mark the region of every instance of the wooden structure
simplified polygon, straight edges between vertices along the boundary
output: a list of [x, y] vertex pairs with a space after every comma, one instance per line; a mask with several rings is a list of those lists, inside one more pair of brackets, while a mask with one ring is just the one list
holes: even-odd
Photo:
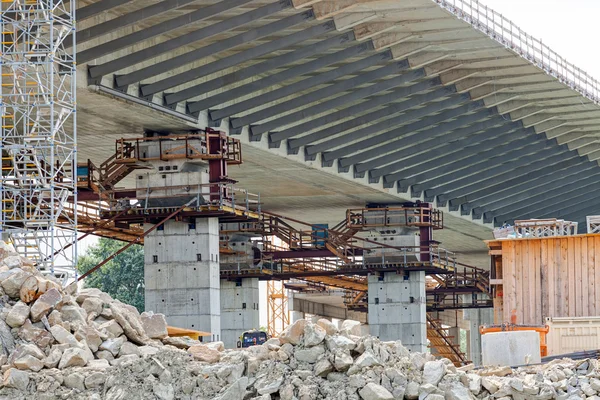
[[598, 315], [600, 311], [600, 257], [595, 257], [600, 251], [600, 234], [585, 234], [583, 235], [546, 237], [540, 238], [506, 239], [486, 241], [491, 257], [491, 272], [490, 283], [494, 306], [495, 323], [500, 324], [510, 320], [512, 310], [516, 311], [517, 321], [521, 324], [543, 324], [546, 318], [561, 317], [581, 317]]

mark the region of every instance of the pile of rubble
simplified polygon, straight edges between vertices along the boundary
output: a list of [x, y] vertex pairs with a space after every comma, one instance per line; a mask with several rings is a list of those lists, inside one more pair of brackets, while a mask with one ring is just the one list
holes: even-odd
[[42, 276], [28, 260], [19, 256], [10, 245], [0, 242], [0, 366], [2, 374], [0, 399], [93, 399], [126, 400], [136, 399], [297, 400], [331, 399], [366, 400], [417, 399], [421, 400], [498, 399], [568, 399], [595, 398], [600, 389], [599, 363], [595, 360], [580, 361], [562, 360], [543, 366], [517, 369], [501, 368], [475, 371], [467, 367], [457, 368], [446, 359], [436, 360], [431, 355], [409, 352], [398, 342], [382, 342], [370, 336], [355, 336], [356, 330], [351, 325], [343, 326], [341, 331], [328, 320], [320, 320], [316, 325], [301, 319], [288, 327], [280, 337], [271, 339], [262, 345], [243, 349], [225, 350], [220, 342], [204, 344], [188, 338], [168, 337], [165, 319], [161, 314], [142, 313], [96, 289], [77, 290], [75, 285], [64, 289], [51, 278]]

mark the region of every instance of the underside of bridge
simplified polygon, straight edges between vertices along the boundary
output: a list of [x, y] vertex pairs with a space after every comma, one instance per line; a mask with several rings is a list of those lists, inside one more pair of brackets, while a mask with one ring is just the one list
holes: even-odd
[[81, 68], [78, 97], [79, 157], [101, 160], [114, 152], [114, 138], [139, 135], [143, 129], [173, 131], [212, 126], [238, 136], [245, 145], [245, 164], [229, 173], [246, 188], [261, 193], [267, 210], [284, 210], [304, 220], [327, 223], [340, 220], [344, 209], [372, 202], [393, 203], [403, 199], [423, 199], [447, 210], [446, 231], [437, 237], [448, 248], [480, 257], [464, 261], [485, 266], [487, 256], [480, 239], [490, 237], [489, 227], [518, 219], [555, 217], [581, 222], [599, 206], [596, 194], [600, 154], [597, 130], [600, 120], [595, 82], [560, 58], [541, 46], [500, 16], [444, 0], [341, 0], [329, 1], [291, 0], [271, 1], [101, 0], [96, 2], [81, 1], [78, 13], [78, 62]]

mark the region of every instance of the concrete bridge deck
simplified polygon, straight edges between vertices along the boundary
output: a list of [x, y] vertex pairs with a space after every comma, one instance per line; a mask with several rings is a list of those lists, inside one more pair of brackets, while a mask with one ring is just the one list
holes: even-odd
[[464, 253], [468, 264], [486, 265], [487, 255], [480, 239], [490, 237], [489, 227], [519, 218], [559, 217], [581, 222], [600, 205], [594, 190], [600, 171], [598, 83], [483, 6], [471, 10], [471, 2], [435, 0], [402, 0], [268, 1], [102, 0], [95, 2], [79, 2], [78, 61], [80, 65], [79, 90], [78, 126], [81, 158], [104, 159], [114, 151], [114, 139], [140, 133], [142, 129], [175, 130], [209, 126], [218, 127], [240, 137], [245, 144], [245, 164], [230, 174], [251, 191], [261, 192], [267, 210], [284, 210], [302, 219], [325, 223], [339, 220], [343, 210], [370, 202], [394, 202], [400, 199], [421, 198], [451, 210], [445, 229], [435, 235], [448, 248]]

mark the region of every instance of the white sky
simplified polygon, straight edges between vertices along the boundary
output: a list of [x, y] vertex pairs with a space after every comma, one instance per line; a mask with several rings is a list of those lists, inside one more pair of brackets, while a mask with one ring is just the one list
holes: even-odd
[[549, 47], [569, 61], [598, 79], [600, 79], [600, 54], [597, 43], [600, 8], [600, 0], [480, 0], [480, 3], [484, 4], [502, 14], [530, 35], [542, 40]]

